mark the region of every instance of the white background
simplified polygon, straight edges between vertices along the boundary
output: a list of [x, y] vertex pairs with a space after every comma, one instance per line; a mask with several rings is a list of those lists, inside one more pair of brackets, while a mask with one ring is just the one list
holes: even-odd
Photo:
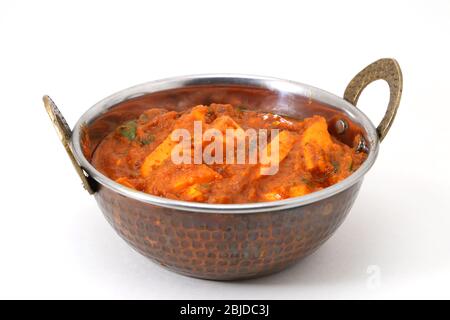
[[[450, 203], [449, 144], [450, 5], [449, 1], [238, 1], [122, 1], [73, 1], [2, 1], [0, 5], [0, 91], [1, 95], [0, 212], [0, 298], [143, 298], [147, 299], [204, 298], [218, 299], [377, 298], [450, 298]], [[103, 217], [93, 198], [83, 190], [44, 110], [40, 97], [50, 93], [72, 126], [86, 109], [107, 95], [134, 84], [176, 75], [219, 72], [268, 75], [307, 83], [341, 95], [350, 79], [366, 65], [382, 57], [394, 57], [400, 62], [404, 76], [404, 93], [396, 121], [381, 147], [379, 158], [369, 173], [350, 215], [333, 237], [316, 253], [282, 273], [256, 280], [241, 282], [216, 282], [191, 279], [162, 269], [129, 248], [114, 232]], [[376, 124], [380, 121], [388, 100], [387, 84], [375, 82], [362, 96], [359, 105]], [[380, 271], [380, 283], [373, 285], [371, 269]]]

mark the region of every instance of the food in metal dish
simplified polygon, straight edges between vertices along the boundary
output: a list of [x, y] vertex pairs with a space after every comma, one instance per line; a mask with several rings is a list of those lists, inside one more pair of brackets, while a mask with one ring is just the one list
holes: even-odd
[[[170, 270], [193, 277], [218, 280], [248, 279], [273, 273], [281, 270], [313, 252], [329, 238], [344, 220], [353, 205], [365, 175], [376, 160], [380, 143], [386, 136], [394, 120], [401, 98], [403, 78], [399, 65], [394, 59], [381, 59], [366, 67], [351, 80], [342, 98], [317, 88], [296, 82], [268, 77], [235, 75], [204, 75], [186, 76], [154, 81], [122, 90], [98, 102], [82, 115], [72, 130], [55, 104], [48, 96], [44, 97], [45, 106], [64, 147], [86, 190], [93, 195], [109, 223], [130, 246], [147, 257]], [[306, 131], [306, 124], [321, 124], [321, 138], [330, 133], [334, 148], [352, 149], [352, 153], [364, 152], [359, 156], [367, 156], [358, 169], [356, 163], [336, 166], [335, 179], [341, 173], [350, 176], [337, 183], [307, 195], [275, 201], [236, 203], [249, 200], [232, 189], [235, 204], [206, 203], [213, 200], [207, 192], [204, 200], [182, 201], [141, 192], [126, 186], [126, 179], [135, 179], [142, 175], [143, 164], [149, 156], [144, 172], [150, 177], [166, 166], [158, 161], [167, 156], [169, 140], [164, 144], [172, 126], [180, 119], [193, 111], [192, 107], [219, 102], [232, 104], [246, 116], [251, 114], [237, 107], [241, 106], [269, 117], [276, 117], [280, 124], [278, 135], [295, 135], [297, 142]], [[370, 83], [380, 79], [388, 81], [391, 97], [384, 116], [377, 128], [356, 106], [359, 96]], [[113, 143], [123, 147], [124, 156], [131, 153], [126, 148], [142, 154], [139, 161], [131, 162], [115, 173], [108, 172], [108, 161], [120, 161], [119, 157], [101, 153], [102, 149]], [[150, 112], [149, 108], [160, 108], [156, 112], [169, 115], [173, 110], [180, 113], [173, 121], [161, 121], [158, 130], [141, 132], [142, 113]], [[294, 146], [280, 163], [277, 174], [287, 170], [283, 186], [288, 186], [291, 172], [304, 163], [292, 161], [295, 166], [287, 166], [295, 151]], [[257, 191], [266, 187], [270, 192], [275, 183], [269, 184], [277, 177], [268, 175], [251, 182]], [[162, 183], [168, 183], [182, 174], [182, 170], [172, 171], [171, 175], [160, 175]], [[295, 119], [304, 119], [297, 125], [305, 127], [297, 132], [284, 126], [284, 120], [296, 123]], [[238, 117], [227, 114], [235, 123], [244, 128], [251, 127]], [[223, 118], [222, 124], [236, 126], [230, 119]], [[237, 190], [245, 191], [250, 185], [237, 185]], [[211, 165], [206, 165], [213, 170], [226, 177]], [[288, 114], [291, 118], [274, 116]], [[327, 131], [323, 121], [319, 117], [326, 119]], [[110, 153], [122, 150], [112, 148]], [[340, 154], [332, 151], [330, 155]]]
[[[338, 140], [329, 133], [327, 120], [323, 116], [316, 115], [302, 119], [295, 119], [270, 113], [247, 110], [242, 106], [214, 103], [207, 106], [198, 105], [181, 112], [171, 111], [160, 108], [150, 108], [142, 113], [138, 118], [126, 121], [104, 138], [95, 151], [92, 162], [99, 171], [124, 186], [158, 196], [179, 200], [222, 204], [239, 203], [266, 202], [301, 196], [324, 189], [344, 179], [357, 170], [367, 157], [366, 153], [358, 150], [359, 136], [355, 137], [354, 145], [350, 146]], [[186, 142], [173, 134], [179, 129], [185, 130], [188, 136], [187, 148], [177, 151], [177, 147]], [[182, 162], [176, 162], [173, 158], [174, 152], [186, 151]], [[204, 133], [212, 129], [216, 134], [207, 138]], [[200, 162], [196, 160], [195, 150], [200, 151]], [[259, 136], [260, 132], [265, 133], [266, 142]], [[241, 150], [247, 151], [241, 157], [237, 154]], [[201, 134], [197, 136], [196, 121]], [[245, 149], [237, 149], [241, 145]], [[209, 161], [204, 158], [209, 155]], [[226, 143], [231, 142], [231, 147]]]

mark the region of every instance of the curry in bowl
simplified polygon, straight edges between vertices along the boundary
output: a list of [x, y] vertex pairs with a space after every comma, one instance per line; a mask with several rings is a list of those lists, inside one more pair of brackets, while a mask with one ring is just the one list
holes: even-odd
[[[355, 136], [354, 143], [350, 146], [338, 140], [329, 133], [327, 120], [322, 116], [316, 115], [302, 119], [295, 119], [271, 113], [246, 110], [245, 107], [214, 103], [207, 106], [198, 105], [181, 112], [171, 111], [161, 108], [149, 108], [135, 119], [124, 122], [102, 140], [93, 155], [92, 163], [100, 172], [124, 186], [154, 195], [171, 199], [218, 204], [230, 204], [272, 201], [301, 196], [330, 186], [346, 178], [359, 168], [367, 157], [367, 153], [359, 151], [358, 146], [361, 136]], [[195, 122], [199, 123], [202, 130], [213, 129], [222, 134], [200, 142], [202, 148], [219, 161], [195, 161], [195, 138], [190, 139], [187, 146], [189, 153], [187, 161], [174, 162], [172, 155], [180, 142], [173, 136], [176, 129], [183, 129], [195, 136]], [[244, 134], [250, 130], [267, 133], [267, 143], [257, 152], [251, 153], [251, 136]], [[229, 161], [238, 159], [238, 147], [240, 138], [248, 152], [244, 156], [245, 161]], [[264, 170], [276, 165], [276, 169], [269, 174], [264, 174]], [[220, 148], [228, 138], [232, 139], [231, 149], [228, 144]], [[232, 136], [226, 136], [229, 129], [234, 129]], [[263, 161], [264, 156], [269, 157], [271, 161]], [[256, 138], [254, 146], [262, 140]], [[256, 161], [250, 161], [253, 155]], [[273, 157], [276, 150], [277, 156]]]
[[[329, 238], [345, 219], [357, 196], [365, 175], [376, 160], [380, 143], [386, 136], [394, 120], [401, 98], [403, 78], [398, 63], [392, 59], [381, 59], [366, 67], [350, 81], [342, 98], [320, 89], [292, 81], [268, 77], [237, 75], [193, 75], [153, 81], [122, 90], [98, 102], [82, 115], [72, 130], [53, 101], [48, 96], [44, 97], [45, 106], [66, 151], [85, 189], [93, 196], [108, 222], [130, 246], [153, 261], [173, 271], [193, 277], [218, 280], [248, 279], [277, 272], [312, 253]], [[383, 78], [389, 84], [390, 98], [384, 117], [377, 127], [356, 106], [360, 94], [370, 83]], [[267, 133], [265, 139], [258, 140], [256, 161], [248, 135], [248, 152], [243, 154], [243, 161], [227, 161], [235, 155], [241, 155], [238, 141], [245, 141], [250, 130]], [[199, 140], [196, 134], [198, 128], [203, 132]], [[203, 150], [199, 162], [197, 149]], [[177, 157], [180, 144], [183, 156]], [[210, 138], [206, 139], [208, 132], [216, 132]]]

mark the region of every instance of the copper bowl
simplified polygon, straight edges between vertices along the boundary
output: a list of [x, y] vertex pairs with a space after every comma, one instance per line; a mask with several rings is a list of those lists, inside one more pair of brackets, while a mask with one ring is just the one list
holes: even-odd
[[[402, 75], [397, 62], [392, 59], [381, 59], [365, 68], [351, 81], [344, 94], [344, 99], [322, 90], [301, 83], [266, 77], [221, 74], [186, 76], [150, 82], [124, 90], [110, 96], [91, 107], [79, 120], [72, 131], [49, 96], [44, 97], [45, 106], [75, 167], [87, 191], [93, 194], [106, 218], [121, 237], [136, 250], [161, 265], [176, 272], [193, 277], [218, 280], [231, 280], [257, 277], [279, 271], [311, 253], [329, 238], [341, 223], [349, 211], [357, 195], [365, 174], [372, 167], [377, 155], [380, 141], [385, 137], [393, 120], [400, 101], [402, 86]], [[271, 202], [238, 204], [212, 204], [178, 201], [159, 197], [132, 190], [113, 181], [95, 169], [90, 162], [92, 154], [101, 139], [124, 121], [134, 118], [148, 107], [160, 107], [180, 111], [198, 104], [208, 104], [212, 102], [238, 104], [257, 111], [266, 111], [298, 118], [316, 114], [326, 117], [332, 135], [341, 141], [350, 144], [358, 133], [364, 135], [360, 142], [361, 152], [368, 152], [368, 157], [362, 166], [346, 179], [326, 189], [300, 197]], [[377, 129], [372, 123], [355, 105], [362, 90], [371, 82], [379, 79], [387, 80], [390, 88], [390, 101], [384, 118]]]

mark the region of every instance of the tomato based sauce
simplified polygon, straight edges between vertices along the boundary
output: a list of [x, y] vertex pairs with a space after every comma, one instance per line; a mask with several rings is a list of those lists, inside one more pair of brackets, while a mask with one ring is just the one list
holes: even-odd
[[[93, 154], [92, 163], [102, 173], [124, 186], [154, 195], [179, 200], [222, 204], [272, 201], [301, 196], [330, 186], [346, 178], [359, 168], [368, 155], [363, 152], [358, 152], [356, 145], [352, 147], [337, 140], [329, 133], [326, 118], [317, 115], [302, 119], [294, 119], [274, 114], [251, 111], [227, 104], [212, 104], [208, 106], [199, 105], [182, 112], [178, 112], [157, 108], [152, 108], [145, 111], [136, 119], [123, 123], [101, 141]], [[226, 145], [223, 147], [222, 163], [190, 162], [177, 163], [173, 161], [172, 152], [180, 142], [173, 139], [173, 133], [178, 129], [185, 129], [185, 132], [194, 133], [194, 121], [200, 122], [202, 130], [214, 129], [224, 135], [228, 129], [234, 129], [241, 133], [249, 129], [266, 129], [268, 142], [265, 148], [269, 155], [275, 149], [273, 141], [277, 141], [277, 156], [274, 161], [278, 169], [272, 174], [264, 174], [266, 163], [262, 161], [262, 155], [257, 153], [257, 162], [238, 163], [227, 161]], [[219, 137], [200, 143], [204, 150]], [[208, 148], [217, 159], [218, 150]], [[233, 137], [237, 149], [239, 135]], [[192, 139], [189, 146], [193, 150], [196, 144]], [[236, 156], [236, 149], [231, 149], [232, 156]], [[277, 129], [277, 134], [272, 134], [272, 129]], [[246, 154], [245, 159], [249, 160], [250, 156]], [[195, 152], [191, 156], [193, 161]]]

